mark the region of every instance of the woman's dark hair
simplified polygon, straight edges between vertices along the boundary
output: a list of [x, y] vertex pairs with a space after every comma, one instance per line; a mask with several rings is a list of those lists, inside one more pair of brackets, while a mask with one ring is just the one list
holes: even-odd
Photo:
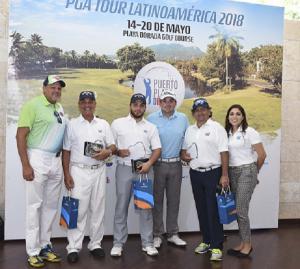
[[229, 115], [231, 110], [235, 108], [239, 110], [242, 114], [243, 115], [243, 119], [240, 126], [242, 127], [242, 132], [245, 132], [248, 126], [246, 115], [246, 113], [244, 109], [241, 105], [237, 104], [234, 104], [228, 109], [225, 120], [225, 128], [228, 136], [229, 134], [229, 133], [232, 128], [232, 126], [229, 121]]

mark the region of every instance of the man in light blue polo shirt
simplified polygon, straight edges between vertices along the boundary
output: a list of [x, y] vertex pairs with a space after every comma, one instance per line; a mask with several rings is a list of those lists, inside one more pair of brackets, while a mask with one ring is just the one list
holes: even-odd
[[180, 151], [182, 147], [185, 132], [189, 124], [186, 116], [182, 113], [175, 111], [176, 103], [176, 96], [174, 92], [169, 90], [164, 90], [160, 96], [160, 110], [149, 115], [148, 120], [154, 124], [155, 124], [158, 129], [162, 147], [161, 157], [154, 166], [154, 207], [153, 211], [154, 237], [154, 247], [159, 248], [162, 243], [162, 235], [164, 234], [163, 211], [163, 206], [164, 194], [166, 190], [167, 206], [166, 230], [168, 242], [172, 243], [178, 246], [185, 246], [186, 242], [179, 238], [178, 233], [178, 217], [182, 176], [182, 167], [180, 159]]

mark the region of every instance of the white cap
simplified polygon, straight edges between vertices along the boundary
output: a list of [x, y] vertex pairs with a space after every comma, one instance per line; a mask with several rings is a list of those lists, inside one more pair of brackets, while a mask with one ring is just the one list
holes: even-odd
[[165, 98], [170, 97], [174, 99], [175, 101], [176, 99], [176, 95], [173, 91], [169, 90], [166, 90], [162, 91], [162, 92], [160, 96], [160, 100], [163, 100]]

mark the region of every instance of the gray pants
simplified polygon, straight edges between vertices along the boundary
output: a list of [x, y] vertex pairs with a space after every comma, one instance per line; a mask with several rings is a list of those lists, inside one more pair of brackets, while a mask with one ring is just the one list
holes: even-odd
[[[125, 243], [127, 239], [128, 235], [127, 221], [128, 213], [128, 209], [130, 201], [132, 194], [132, 181], [139, 178], [139, 175], [135, 173], [132, 173], [131, 167], [126, 165], [118, 164], [116, 170], [116, 196], [117, 200], [116, 204], [114, 222], [114, 246], [122, 247]], [[139, 209], [135, 211], [139, 214], [140, 230], [141, 237], [142, 243], [142, 247], [153, 246], [153, 230], [152, 209]], [[153, 171], [151, 168], [148, 174], [149, 179], [153, 179]]]
[[161, 162], [157, 162], [154, 166], [154, 205], [153, 214], [154, 232], [154, 236], [157, 236], [161, 237], [164, 232], [163, 214], [164, 196], [166, 190], [167, 206], [166, 226], [167, 236], [169, 237], [179, 232], [178, 223], [178, 217], [180, 198], [180, 194], [182, 178], [182, 167], [181, 162], [169, 163]]
[[257, 167], [255, 163], [251, 163], [253, 164], [239, 166], [235, 167], [229, 167], [229, 176], [231, 184], [232, 190], [236, 196], [237, 222], [238, 220], [239, 232], [242, 243], [243, 242], [251, 243], [251, 238], [250, 223], [248, 214], [250, 201], [255, 187], [257, 183]]

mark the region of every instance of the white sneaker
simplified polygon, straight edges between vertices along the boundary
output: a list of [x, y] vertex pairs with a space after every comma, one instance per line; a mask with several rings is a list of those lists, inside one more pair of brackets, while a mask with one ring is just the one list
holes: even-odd
[[116, 257], [120, 257], [122, 254], [123, 248], [119, 246], [113, 246], [113, 248], [111, 250], [110, 255]]
[[147, 253], [147, 255], [151, 256], [155, 256], [158, 255], [158, 252], [156, 248], [152, 246], [146, 246], [148, 247], [143, 247], [142, 250], [143, 251]]
[[160, 248], [160, 247], [162, 243], [162, 239], [159, 237], [154, 237], [153, 244], [154, 242], [154, 247], [156, 248]]
[[188, 244], [180, 238], [179, 237], [178, 235], [174, 235], [170, 237], [167, 240], [168, 242], [176, 245], [177, 246], [185, 246]]

